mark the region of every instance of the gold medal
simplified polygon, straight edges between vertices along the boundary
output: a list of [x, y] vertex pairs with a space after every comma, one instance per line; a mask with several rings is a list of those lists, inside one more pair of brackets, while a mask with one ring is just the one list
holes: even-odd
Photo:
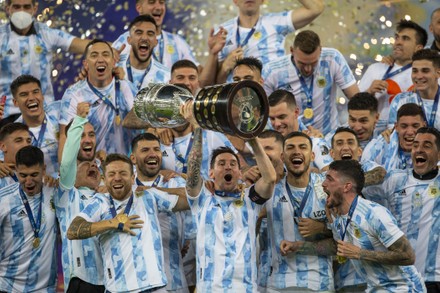
[[239, 208], [243, 207], [244, 203], [241, 199], [239, 200], [237, 200], [233, 202], [234, 205], [238, 208]]
[[304, 118], [309, 119], [313, 118], [314, 112], [313, 114], [313, 109], [311, 108], [306, 108], [304, 111]]
[[258, 40], [259, 39], [262, 37], [262, 33], [258, 31], [256, 32], [254, 32], [253, 37]]
[[347, 260], [347, 258], [342, 256], [336, 256], [336, 258], [339, 264], [342, 264], [346, 262]]
[[428, 193], [431, 197], [435, 197], [439, 196], [440, 192], [439, 188], [438, 187], [434, 185], [435, 186], [430, 186], [429, 189]]
[[119, 223], [125, 224], [129, 219], [129, 218], [126, 214], [122, 213], [124, 214], [120, 214], [116, 215], [116, 219], [117, 219]]
[[121, 120], [120, 115], [116, 115], [115, 121], [116, 125], [118, 125], [119, 126], [121, 122]]
[[33, 241], [33, 248], [37, 249], [40, 245], [40, 243], [41, 241], [39, 237], [35, 237], [35, 239]]
[[318, 87], [323, 88], [325, 87], [327, 83], [326, 84], [326, 80], [325, 77], [321, 76], [320, 75], [317, 79], [317, 83]]

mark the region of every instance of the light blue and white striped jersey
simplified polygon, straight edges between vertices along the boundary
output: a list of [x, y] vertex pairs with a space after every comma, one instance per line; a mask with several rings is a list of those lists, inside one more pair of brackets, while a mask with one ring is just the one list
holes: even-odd
[[[384, 206], [386, 206], [386, 199], [384, 194], [383, 193], [382, 189], [381, 184], [375, 184], [377, 185], [364, 186], [363, 190], [362, 188], [362, 193], [366, 199], [380, 204]], [[362, 169], [364, 173], [369, 172], [378, 167], [384, 168], [375, 162], [370, 160], [365, 160], [361, 162]]]
[[[46, 173], [52, 177], [57, 178], [59, 169], [58, 158], [58, 147], [59, 131], [60, 101], [54, 101], [47, 106], [45, 110], [46, 128], [40, 145], [38, 145], [38, 141], [42, 125], [35, 127], [30, 127], [29, 130], [31, 133], [32, 141], [32, 145], [39, 147], [43, 151], [46, 167]], [[14, 122], [24, 123], [22, 115]]]
[[[388, 94], [386, 90], [376, 93], [375, 96], [378, 102], [378, 112], [380, 115], [378, 123], [376, 124], [376, 128], [380, 133], [390, 126], [387, 127], [389, 116], [390, 110], [390, 106], [389, 99], [393, 96], [401, 92], [405, 92], [411, 87], [413, 83], [411, 77], [411, 67], [389, 78], [397, 84], [400, 88], [400, 90], [392, 95]], [[370, 65], [362, 77], [358, 85], [361, 92], [368, 91], [366, 90], [370, 87], [374, 80], [382, 80], [388, 69], [390, 65], [378, 62]], [[389, 73], [391, 74], [401, 69], [403, 67], [396, 64], [395, 63]]]
[[[288, 34], [296, 31], [292, 24], [291, 11], [283, 11], [285, 12], [272, 13], [260, 15], [260, 16], [255, 26], [255, 30], [249, 39], [247, 44], [243, 44], [247, 36], [251, 29], [244, 28], [240, 27], [239, 34], [240, 44], [237, 43], [238, 16], [219, 25], [228, 31], [225, 45], [221, 52], [218, 53], [220, 62], [224, 61], [229, 54], [240, 46], [243, 48], [244, 57], [254, 57], [258, 59], [264, 64], [266, 64], [275, 58], [280, 57], [285, 55], [285, 39]], [[232, 81], [232, 73], [230, 73], [228, 77], [228, 81]]]
[[[405, 234], [398, 227], [395, 219], [385, 207], [359, 197], [357, 204], [346, 232], [344, 241], [348, 242], [363, 249], [375, 251], [385, 251]], [[368, 287], [366, 292], [380, 292], [384, 291], [391, 292], [426, 292], [422, 278], [414, 266], [385, 265], [375, 262], [350, 259], [357, 272], [361, 275], [365, 277]], [[335, 240], [341, 240], [340, 232], [344, 230], [348, 218], [346, 214], [345, 216], [334, 217], [331, 225], [333, 236]]]
[[6, 177], [0, 178], [0, 188], [2, 188], [8, 186], [17, 182], [19, 181], [15, 180], [12, 176], [4, 176]]
[[440, 176], [426, 180], [421, 180], [417, 179], [413, 176], [412, 169], [406, 170], [395, 170], [390, 173], [383, 184], [384, 194], [387, 195], [390, 210], [396, 218], [398, 226], [406, 235], [415, 251], [416, 258], [415, 265], [418, 270], [426, 282], [440, 282], [440, 247], [438, 239], [440, 224], [440, 218], [438, 212], [438, 207], [440, 203]]
[[196, 218], [197, 228], [197, 292], [257, 292], [256, 232], [255, 234], [256, 223], [261, 206], [251, 201], [249, 194], [250, 188], [246, 188], [242, 207], [233, 204], [239, 198], [229, 197], [222, 197], [212, 194], [204, 185], [197, 197], [187, 197], [193, 214]]
[[19, 193], [19, 182], [0, 189], [0, 291], [11, 292], [56, 292], [56, 250], [55, 246], [56, 242], [57, 228], [53, 203], [54, 188], [43, 187], [43, 198], [42, 200], [41, 193], [34, 196], [27, 196], [28, 201], [35, 220], [38, 214], [39, 206], [43, 199], [42, 210], [41, 225], [39, 234], [41, 242], [38, 248], [33, 248], [34, 234], [27, 212]]
[[[344, 57], [338, 50], [331, 48], [322, 48], [320, 59], [313, 74], [313, 96], [312, 101], [313, 117], [310, 119], [302, 118], [306, 126], [311, 125], [319, 130], [325, 135], [339, 126], [338, 119], [338, 113], [336, 105], [336, 98], [337, 86], [343, 90], [355, 84], [356, 81]], [[278, 89], [283, 89], [291, 92], [295, 95], [297, 104], [302, 114], [307, 107], [307, 100], [306, 95], [302, 87], [297, 71], [292, 62], [292, 55], [290, 54], [274, 60], [264, 66], [263, 70], [264, 88], [268, 95]], [[309, 86], [312, 81], [312, 77], [305, 78], [305, 83]], [[317, 82], [325, 79], [325, 82]]]
[[[433, 112], [434, 100], [422, 99], [423, 98], [418, 99], [417, 93], [413, 92], [406, 92], [396, 96], [391, 103], [389, 113], [388, 128], [394, 127], [394, 123], [396, 123], [397, 119], [397, 113], [399, 109], [402, 105], [410, 103], [414, 103], [422, 107], [426, 116], [429, 122], [430, 121], [432, 110]], [[439, 116], [440, 112], [437, 112], [435, 116], [434, 123], [431, 127], [436, 127], [434, 128], [440, 129], [440, 120]], [[422, 101], [422, 103], [419, 102]]]
[[34, 21], [33, 26], [37, 34], [31, 34], [28, 36], [21, 36], [12, 31], [10, 23], [0, 26], [0, 97], [6, 95], [7, 97], [4, 112], [4, 118], [12, 114], [19, 113], [19, 109], [13, 105], [13, 98], [10, 89], [10, 85], [14, 79], [23, 74], [30, 74], [40, 80], [42, 92], [45, 98], [45, 104], [54, 101], [54, 95], [51, 80], [52, 62], [53, 54], [60, 48], [65, 51], [69, 48], [74, 38], [74, 36], [60, 30], [49, 28], [46, 24]]
[[330, 148], [326, 141], [322, 138], [311, 137], [312, 142], [313, 146], [312, 150], [315, 155], [315, 157], [312, 163], [314, 167], [315, 167], [319, 170], [329, 165], [333, 160], [329, 152], [330, 152]]
[[[268, 287], [279, 289], [292, 287], [297, 288], [306, 288], [318, 291], [330, 291], [334, 290], [333, 278], [332, 257], [293, 254], [288, 256], [282, 256], [280, 250], [280, 244], [282, 240], [295, 241], [305, 241], [299, 232], [294, 213], [295, 210], [299, 210], [302, 200], [305, 195], [306, 188], [296, 188], [289, 185], [291, 191], [294, 199], [293, 204], [286, 188], [286, 178], [284, 178], [276, 184], [275, 191], [273, 197], [266, 202], [265, 206], [267, 210], [268, 220], [268, 234], [270, 239], [271, 255], [271, 266], [272, 273], [269, 277], [268, 283]], [[322, 190], [323, 175], [311, 172], [310, 193], [305, 203], [304, 208], [299, 217], [308, 218], [320, 221], [326, 221], [326, 217], [325, 206], [327, 197], [326, 193]]]
[[378, 138], [372, 140], [367, 146], [363, 152], [361, 163], [369, 160], [375, 162], [384, 167], [387, 172], [397, 169], [401, 169], [412, 168], [411, 152], [404, 152], [400, 147], [398, 135], [397, 131], [393, 131], [390, 137], [390, 141], [388, 144], [382, 135], [378, 136]]
[[[132, 65], [131, 68], [132, 76], [133, 80], [131, 80], [127, 70], [127, 59], [129, 58], [129, 54], [121, 54], [119, 63], [118, 61], [118, 66], [123, 68], [125, 73], [125, 79], [133, 84], [135, 88], [140, 90], [145, 87], [150, 83], [169, 83], [171, 76], [170, 69], [164, 65], [160, 63], [153, 58], [152, 57], [150, 65], [147, 69], [143, 70], [136, 69]], [[149, 71], [145, 74], [145, 70]]]
[[[175, 62], [180, 60], [185, 59], [189, 60], [193, 62], [197, 65], [200, 65], [196, 60], [192, 51], [188, 44], [181, 36], [162, 30], [162, 33], [157, 37], [158, 43], [153, 51], [154, 58], [165, 66], [170, 70], [172, 66]], [[118, 50], [123, 44], [127, 45], [121, 53], [122, 54], [129, 54], [131, 49], [131, 45], [126, 41], [129, 35], [128, 31], [118, 37], [118, 39], [111, 45]]]
[[64, 289], [67, 291], [71, 278], [77, 277], [86, 282], [96, 285], [104, 285], [103, 263], [99, 247], [98, 238], [96, 237], [80, 240], [67, 240], [67, 231], [72, 221], [92, 200], [95, 192], [85, 187], [74, 187], [77, 170], [77, 157], [80, 147], [81, 136], [84, 130], [84, 126], [89, 120], [76, 115], [69, 130], [64, 149], [60, 169], [60, 178], [58, 191], [54, 199], [56, 209], [56, 213], [60, 228], [62, 244], [62, 262], [64, 282]]
[[89, 121], [93, 126], [96, 134], [97, 150], [104, 150], [108, 153], [119, 153], [127, 155], [130, 149], [130, 142], [138, 132], [122, 127], [122, 122], [125, 117], [132, 108], [134, 96], [136, 91], [130, 83], [124, 80], [119, 80], [121, 93], [116, 98], [115, 104], [115, 80], [113, 79], [112, 84], [101, 92], [106, 96], [110, 96], [110, 100], [113, 106], [119, 105], [121, 125], [116, 125], [116, 113], [114, 109], [102, 101], [92, 90], [89, 86], [87, 80], [79, 81], [67, 89], [61, 101], [60, 119], [59, 124], [66, 125], [76, 116], [77, 106], [79, 102], [89, 102], [91, 105], [88, 117]]
[[[181, 234], [183, 224], [182, 217], [184, 215], [179, 212], [166, 211], [162, 212], [159, 212], [157, 216], [159, 221], [162, 238], [162, 243], [164, 258], [164, 267], [168, 283], [165, 290], [172, 291], [179, 290], [180, 293], [188, 292], [188, 288], [184, 272], [181, 251], [182, 247]], [[175, 177], [166, 182], [163, 181], [163, 177], [160, 175], [160, 180], [156, 186], [164, 188], [176, 188], [185, 187], [186, 183], [182, 177]], [[154, 181], [144, 181], [141, 183], [145, 186], [153, 186]]]
[[[167, 283], [163, 261], [163, 253], [160, 229], [160, 225], [157, 217], [158, 211], [171, 211], [177, 203], [177, 196], [173, 196], [155, 189], [150, 189], [143, 192], [137, 193], [133, 198], [133, 203], [128, 216], [139, 215], [141, 220], [144, 221], [142, 229], [135, 229], [136, 236], [116, 230], [98, 235], [102, 255], [104, 263], [104, 270], [105, 286], [108, 291], [115, 292], [140, 291], [165, 286]], [[95, 194], [93, 201], [78, 215], [90, 222], [96, 222], [113, 218], [110, 210], [110, 205], [109, 194]], [[117, 214], [123, 211], [129, 199], [123, 201], [114, 200]]]

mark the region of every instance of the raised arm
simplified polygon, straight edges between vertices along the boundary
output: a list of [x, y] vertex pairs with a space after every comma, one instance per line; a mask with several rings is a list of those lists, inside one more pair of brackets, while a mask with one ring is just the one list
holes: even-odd
[[146, 129], [150, 127], [149, 123], [146, 122], [137, 117], [135, 113], [134, 114], [134, 109], [133, 107], [125, 117], [123, 121], [122, 126], [129, 129]]
[[[118, 225], [121, 223], [117, 220], [117, 216], [114, 218], [109, 220], [105, 220], [98, 222], [88, 222], [83, 218], [79, 216], [75, 217], [69, 227], [67, 232], [67, 236], [69, 240], [84, 239], [92, 237], [102, 233], [114, 230], [118, 230], [122, 232], [128, 233], [135, 237], [136, 233], [131, 229], [138, 229], [142, 228], [143, 220], [138, 220], [139, 216], [137, 215], [131, 215], [123, 225]], [[117, 229], [120, 227], [121, 229]]]
[[189, 196], [196, 197], [200, 192], [202, 187], [203, 181], [201, 174], [201, 167], [203, 154], [202, 149], [202, 130], [197, 123], [194, 118], [193, 107], [193, 101], [187, 101], [181, 108], [181, 113], [185, 118], [188, 121], [192, 124], [193, 128], [193, 145], [190, 152], [188, 156], [188, 166], [186, 186], [186, 190]]
[[365, 172], [365, 186], [380, 184], [383, 182], [385, 177], [387, 173], [385, 169], [383, 167], [379, 166], [368, 172]]
[[298, 9], [293, 10], [291, 15], [292, 19], [292, 23], [295, 29], [299, 29], [309, 24], [315, 19], [323, 12], [324, 8], [324, 4], [322, 0], [298, 0], [303, 6]]
[[275, 186], [276, 178], [276, 173], [274, 168], [268, 157], [264, 151], [262, 147], [257, 138], [250, 139], [248, 142], [252, 149], [254, 153], [255, 157], [261, 176], [255, 184], [255, 190], [262, 198], [269, 199], [272, 195]]

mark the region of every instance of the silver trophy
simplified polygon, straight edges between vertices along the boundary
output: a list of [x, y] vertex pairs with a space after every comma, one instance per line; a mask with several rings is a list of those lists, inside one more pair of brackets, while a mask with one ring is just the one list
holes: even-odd
[[192, 96], [189, 90], [175, 85], [163, 84], [151, 84], [147, 87], [139, 91], [135, 98], [134, 106], [136, 115], [141, 119], [149, 123], [152, 127], [163, 128], [172, 128], [181, 126], [187, 123], [185, 119], [180, 115], [180, 106], [185, 103], [188, 99], [194, 99], [194, 107], [193, 112], [196, 120], [202, 128], [208, 129], [248, 139], [256, 136], [263, 131], [268, 119], [269, 106], [266, 94], [261, 85], [253, 81], [242, 81], [233, 83], [210, 86], [201, 89], [198, 93], [196, 97]]
[[150, 83], [148, 86], [140, 90], [137, 94], [134, 101], [134, 110], [137, 117], [145, 121], [155, 128], [172, 128], [184, 125], [188, 122], [180, 115], [180, 106], [185, 103], [186, 100], [194, 98], [188, 89], [173, 85], [156, 83], [157, 84]]

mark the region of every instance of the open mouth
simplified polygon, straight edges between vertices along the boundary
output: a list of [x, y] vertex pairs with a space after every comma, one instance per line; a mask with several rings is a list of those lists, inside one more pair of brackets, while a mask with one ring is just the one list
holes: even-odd
[[156, 159], [149, 159], [146, 161], [146, 165], [153, 167], [157, 166], [158, 164], [158, 160]]
[[124, 185], [122, 184], [116, 184], [112, 186], [114, 188], [112, 189], [118, 190], [123, 189]]
[[88, 154], [92, 153], [93, 149], [93, 147], [91, 146], [84, 146], [82, 149], [82, 151]]
[[90, 169], [87, 173], [87, 176], [92, 178], [94, 179], [98, 179], [98, 176], [100, 176], [99, 172], [97, 170], [93, 169], [91, 171]]
[[405, 142], [410, 143], [412, 144], [414, 140], [414, 137], [405, 137], [404, 140]]
[[38, 103], [34, 102], [35, 103], [31, 103], [27, 105], [27, 108], [30, 110], [34, 110], [38, 108]]
[[294, 166], [298, 166], [302, 164], [303, 162], [304, 161], [300, 158], [293, 158], [291, 161], [291, 162]]
[[416, 164], [422, 164], [426, 162], [427, 160], [425, 157], [421, 156], [416, 156], [415, 160]]
[[352, 159], [352, 155], [348, 153], [343, 154], [341, 155], [341, 159], [346, 160], [351, 160]]
[[149, 46], [147, 43], [143, 43], [139, 45], [139, 51], [143, 53], [147, 53], [150, 47]]
[[225, 181], [227, 182], [231, 182], [232, 178], [232, 175], [230, 174], [226, 174], [224, 177]]
[[106, 67], [104, 66], [99, 66], [95, 69], [100, 73], [104, 73], [106, 69]]

